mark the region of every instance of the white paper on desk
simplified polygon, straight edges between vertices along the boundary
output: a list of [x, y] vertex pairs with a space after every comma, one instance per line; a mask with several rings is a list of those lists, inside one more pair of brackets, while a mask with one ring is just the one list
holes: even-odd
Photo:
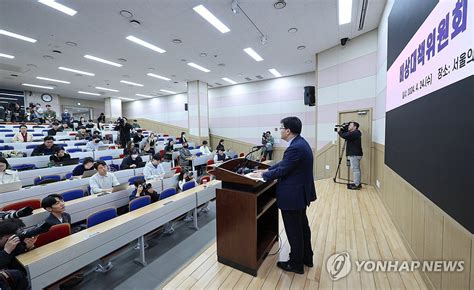
[[254, 180], [265, 182], [263, 178], [264, 177], [256, 177], [252, 175], [256, 175], [256, 173], [251, 172], [246, 174], [245, 175], [245, 176]]

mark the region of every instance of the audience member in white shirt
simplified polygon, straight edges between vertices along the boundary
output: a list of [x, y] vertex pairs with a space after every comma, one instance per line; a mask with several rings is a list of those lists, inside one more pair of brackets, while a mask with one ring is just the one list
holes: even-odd
[[199, 149], [200, 151], [203, 155], [207, 155], [211, 154], [211, 152], [208, 146], [208, 143], [205, 139], [202, 143], [202, 144]]
[[143, 170], [143, 174], [146, 180], [157, 178], [162, 178], [165, 173], [165, 171], [162, 164], [161, 163], [161, 157], [160, 153], [156, 153], [151, 160], [147, 162]]
[[10, 166], [8, 162], [4, 157], [0, 157], [0, 184], [6, 184], [15, 182], [20, 181], [17, 171], [11, 170], [10, 171]]
[[91, 140], [87, 143], [85, 148], [87, 152], [88, 151], [94, 151], [98, 150], [99, 147], [104, 146], [106, 145], [101, 141], [101, 137], [98, 135], [94, 135]]
[[89, 183], [92, 193], [95, 194], [106, 191], [111, 191], [113, 187], [120, 184], [116, 177], [112, 172], [108, 172], [108, 167], [105, 161], [97, 161], [94, 166], [97, 171], [97, 173], [93, 175], [90, 179]]

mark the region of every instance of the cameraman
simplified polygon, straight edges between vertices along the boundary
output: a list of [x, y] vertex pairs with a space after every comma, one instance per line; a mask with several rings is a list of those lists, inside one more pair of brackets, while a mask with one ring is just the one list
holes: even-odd
[[348, 189], [357, 190], [361, 189], [361, 178], [360, 161], [363, 155], [361, 143], [361, 133], [359, 130], [359, 123], [353, 121], [349, 123], [347, 127], [345, 126], [340, 130], [338, 132], [339, 136], [347, 141], [346, 148], [346, 155], [350, 161], [351, 166], [354, 179], [354, 183], [348, 185]]
[[122, 117], [117, 119], [116, 125], [114, 129], [115, 131], [119, 131], [120, 138], [119, 138], [122, 148], [125, 148], [127, 144], [131, 139], [131, 132], [133, 129], [132, 125], [126, 122], [126, 118]]
[[154, 189], [151, 183], [147, 183], [143, 180], [138, 180], [134, 182], [135, 189], [134, 189], [129, 197], [130, 201], [140, 196], [146, 196], [146, 195], [150, 196], [151, 200], [152, 203], [157, 202], [159, 199], [159, 195]]
[[9, 219], [1, 222], [0, 223], [0, 269], [17, 269], [21, 270], [22, 268], [15, 258], [16, 256], [34, 248], [34, 244], [38, 237], [25, 238], [22, 243], [17, 235], [16, 237], [16, 232], [21, 228], [25, 226], [20, 219]]

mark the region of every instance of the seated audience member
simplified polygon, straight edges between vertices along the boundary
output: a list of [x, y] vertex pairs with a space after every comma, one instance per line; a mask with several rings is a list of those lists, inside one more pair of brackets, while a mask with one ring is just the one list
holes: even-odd
[[0, 269], [13, 269], [22, 270], [22, 268], [18, 261], [15, 258], [16, 256], [34, 248], [34, 244], [38, 237], [25, 238], [23, 242], [15, 235], [17, 231], [25, 226], [23, 222], [19, 219], [8, 219], [0, 222]]
[[[185, 169], [183, 169], [178, 177], [178, 187], [179, 191], [183, 191], [183, 186], [186, 182], [193, 181], [195, 182], [195, 185], [197, 185], [196, 181], [195, 180], [193, 176], [193, 173]], [[188, 212], [184, 220], [185, 221], [192, 221], [193, 219], [193, 210], [192, 210]]]
[[97, 173], [93, 175], [90, 179], [89, 183], [92, 193], [95, 194], [105, 191], [111, 191], [113, 187], [120, 184], [116, 177], [112, 172], [108, 172], [108, 167], [105, 161], [97, 161], [94, 166], [97, 171]]
[[135, 148], [134, 147], [133, 141], [128, 141], [125, 148], [124, 147], [123, 154], [126, 155], [130, 155], [131, 151]]
[[85, 147], [86, 151], [95, 151], [99, 149], [99, 147], [105, 146], [105, 145], [101, 140], [101, 139], [100, 135], [93, 135], [92, 139], [87, 143]]
[[165, 152], [165, 154], [164, 158], [167, 160], [172, 160], [173, 158], [174, 147], [174, 143], [173, 139], [169, 138], [167, 144], [164, 148]]
[[50, 213], [48, 217], [44, 221], [49, 224], [54, 225], [65, 223], [71, 224], [71, 218], [69, 214], [65, 213], [65, 203], [62, 196], [58, 194], [50, 194], [41, 201], [41, 205], [44, 209]]
[[135, 147], [139, 148], [140, 146], [140, 144], [144, 138], [143, 133], [143, 132], [140, 128], [139, 130], [138, 128], [137, 133], [133, 138], [133, 142]]
[[183, 144], [188, 142], [186, 137], [186, 133], [185, 132], [181, 132], [180, 139], [181, 143], [183, 143]]
[[73, 129], [68, 126], [70, 125], [66, 123], [62, 123], [62, 128], [63, 132], [69, 132], [73, 130]]
[[59, 123], [56, 122], [52, 124], [52, 128], [47, 132], [48, 134], [48, 136], [56, 136], [57, 132], [62, 132], [62, 127], [60, 127]]
[[139, 125], [137, 120], [133, 120], [133, 122], [131, 126], [134, 128], [132, 129], [136, 129], [141, 128], [140, 125]]
[[135, 189], [134, 189], [129, 197], [129, 200], [132, 200], [138, 197], [147, 195], [150, 196], [151, 200], [152, 203], [157, 202], [159, 199], [159, 195], [156, 190], [155, 191], [151, 183], [146, 183], [146, 182], [142, 180], [136, 180], [134, 183]]
[[96, 130], [96, 125], [93, 120], [89, 120], [85, 125], [87, 132], [91, 132]]
[[222, 151], [225, 151], [224, 143], [224, 139], [220, 139], [219, 143], [216, 148], [216, 152], [217, 151], [220, 149], [222, 149]]
[[223, 149], [218, 149], [217, 153], [214, 157], [214, 162], [217, 163], [223, 162], [227, 160], [228, 159], [229, 159], [225, 154]]
[[20, 126], [20, 131], [15, 134], [12, 140], [13, 143], [32, 142], [33, 138], [33, 135], [27, 131], [27, 126], [23, 124], [23, 125]]
[[94, 170], [94, 159], [91, 157], [85, 157], [83, 163], [76, 166], [73, 170], [72, 174], [74, 177], [81, 176], [83, 175], [85, 171]]
[[147, 154], [154, 155], [155, 153], [155, 145], [156, 141], [155, 136], [153, 132], [152, 131], [146, 139], [145, 138], [145, 143], [143, 149], [143, 151]]
[[203, 142], [202, 140], [202, 144], [199, 149], [200, 151], [203, 155], [207, 155], [211, 154], [210, 147], [209, 149], [208, 143], [205, 139]]
[[0, 184], [6, 184], [15, 182], [20, 181], [17, 171], [11, 170], [10, 171], [10, 166], [8, 162], [5, 158], [0, 156]]
[[158, 153], [154, 155], [153, 156], [152, 160], [148, 161], [145, 166], [143, 170], [143, 174], [146, 180], [162, 177], [165, 173], [165, 171], [162, 164], [161, 163], [161, 155]]
[[62, 147], [58, 147], [55, 154], [50, 156], [50, 161], [56, 163], [62, 162], [66, 160], [70, 160], [71, 158], [71, 156], [67, 153], [65, 153], [65, 149]]
[[140, 167], [140, 164], [144, 162], [143, 161], [141, 157], [140, 157], [137, 149], [135, 147], [128, 156], [122, 160], [120, 167], [121, 170], [127, 169]]
[[78, 128], [78, 132], [75, 137], [76, 140], [89, 140], [91, 137], [91, 135], [87, 132], [85, 126], [84, 128], [83, 126]]
[[32, 153], [31, 156], [51, 155], [55, 153], [58, 147], [58, 146], [54, 144], [55, 139], [51, 136], [47, 136], [43, 138], [44, 143], [40, 145], [35, 148]]
[[190, 166], [191, 162], [192, 155], [189, 149], [188, 148], [188, 143], [183, 143], [183, 147], [179, 150], [180, 155], [179, 156], [179, 162], [180, 166]]

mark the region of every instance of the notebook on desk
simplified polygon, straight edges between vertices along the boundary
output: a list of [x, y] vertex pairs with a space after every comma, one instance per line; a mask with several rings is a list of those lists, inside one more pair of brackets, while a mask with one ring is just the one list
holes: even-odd
[[170, 178], [174, 176], [176, 172], [176, 170], [174, 169], [172, 170], [171, 170], [165, 173], [163, 177], [163, 179], [166, 178]]
[[22, 188], [22, 183], [21, 181], [17, 181], [17, 182], [8, 183], [6, 184], [2, 184], [0, 187], [0, 193], [10, 192], [12, 191], [16, 191]]
[[84, 171], [84, 174], [83, 172], [82, 178], [87, 178], [92, 176], [96, 173], [98, 172], [95, 170], [86, 170], [88, 171]]
[[74, 165], [79, 163], [79, 158], [70, 158], [72, 159], [67, 159], [60, 162], [54, 162], [55, 166], [61, 166]]
[[102, 151], [110, 149], [109, 148], [109, 146], [99, 146], [97, 150], [98, 151]]
[[127, 182], [125, 182], [113, 187], [112, 190], [112, 192], [115, 192], [127, 189], [129, 187], [129, 183]]

